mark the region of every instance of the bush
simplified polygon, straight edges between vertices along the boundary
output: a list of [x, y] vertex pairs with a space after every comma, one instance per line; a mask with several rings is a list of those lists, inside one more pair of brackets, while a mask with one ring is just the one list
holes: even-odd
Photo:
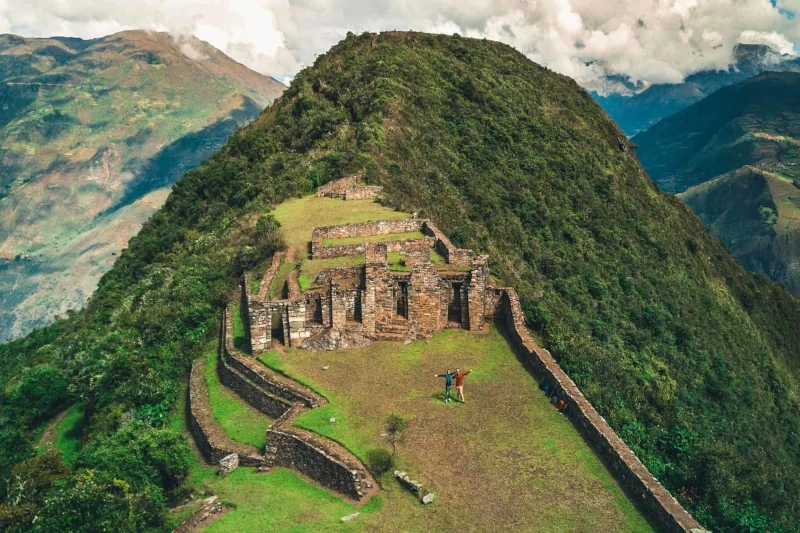
[[378, 477], [392, 470], [394, 466], [394, 459], [391, 453], [382, 448], [375, 448], [367, 452], [367, 462], [370, 470], [374, 476]]
[[43, 364], [33, 367], [23, 379], [21, 383], [9, 396], [9, 402], [17, 419], [25, 425], [31, 426], [50, 417], [56, 409], [63, 407], [68, 395], [67, 387], [68, 383], [63, 371], [49, 364]]
[[152, 493], [134, 493], [127, 482], [115, 478], [103, 471], [83, 470], [66, 480], [57, 483], [53, 492], [46, 500], [43, 508], [31, 531], [35, 533], [92, 533], [100, 531], [112, 531], [122, 533], [142, 531], [147, 523], [156, 520], [164, 502], [154, 501]]
[[265, 258], [273, 255], [277, 251], [286, 248], [286, 242], [280, 224], [271, 213], [260, 216], [256, 223], [254, 238], [255, 245], [261, 257]]

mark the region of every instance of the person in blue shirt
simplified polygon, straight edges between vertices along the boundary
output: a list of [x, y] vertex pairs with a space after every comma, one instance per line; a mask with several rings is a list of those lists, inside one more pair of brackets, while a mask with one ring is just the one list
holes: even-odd
[[454, 375], [455, 377], [455, 372], [451, 372], [449, 369], [443, 374], [435, 374], [434, 377], [445, 377], [445, 403], [451, 402], [451, 388]]

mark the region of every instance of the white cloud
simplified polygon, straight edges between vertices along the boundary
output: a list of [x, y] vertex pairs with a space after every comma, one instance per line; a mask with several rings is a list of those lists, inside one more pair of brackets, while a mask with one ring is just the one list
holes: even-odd
[[750, 30], [742, 31], [739, 41], [742, 43], [753, 44], [766, 44], [783, 54], [795, 55], [795, 45], [784, 36], [776, 32], [762, 32]]
[[[0, 0], [0, 30], [27, 36], [67, 35], [94, 38], [124, 29], [140, 28], [167, 31], [175, 35], [192, 35], [205, 40], [241, 62], [261, 72], [289, 78], [351, 31], [415, 30], [489, 38], [509, 43], [534, 60], [590, 86], [603, 71], [627, 75], [645, 83], [676, 82], [697, 70], [728, 68], [733, 47], [737, 42], [768, 43], [784, 53], [797, 53], [796, 43], [800, 42], [800, 19], [787, 13], [800, 12], [800, 0], [777, 0], [775, 7], [769, 0], [347, 0], [143, 0], [133, 3], [129, 0], [81, 1], [47, 0]], [[188, 55], [198, 51], [187, 47]]]

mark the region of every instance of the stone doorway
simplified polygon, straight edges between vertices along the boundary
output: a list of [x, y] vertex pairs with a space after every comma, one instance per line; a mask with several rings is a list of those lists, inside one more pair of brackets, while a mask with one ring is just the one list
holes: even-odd
[[286, 344], [284, 334], [283, 313], [279, 311], [274, 311], [271, 315], [271, 336], [273, 343], [277, 342], [285, 346]]
[[406, 319], [408, 318], [408, 282], [399, 282], [396, 301], [396, 316]]
[[461, 325], [462, 323], [462, 306], [461, 301], [462, 283], [452, 283], [450, 298], [448, 305], [448, 322], [451, 323]]

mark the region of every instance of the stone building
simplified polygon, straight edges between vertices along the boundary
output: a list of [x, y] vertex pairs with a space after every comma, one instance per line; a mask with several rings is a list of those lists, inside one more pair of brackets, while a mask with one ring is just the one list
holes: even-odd
[[[429, 220], [406, 219], [314, 228], [311, 242], [311, 259], [327, 259], [364, 254], [364, 265], [333, 268], [319, 272], [310, 290], [300, 291], [295, 276], [289, 280], [285, 299], [271, 300], [265, 297], [264, 284], [270, 285], [283, 257], [278, 257], [264, 278], [260, 295], [246, 294], [243, 304], [247, 308], [252, 352], [259, 353], [270, 349], [275, 341], [287, 346], [317, 349], [335, 349], [364, 346], [375, 340], [405, 340], [426, 338], [447, 328], [482, 329], [485, 323], [487, 294], [492, 298], [487, 258], [468, 250], [456, 248]], [[391, 235], [419, 232], [423, 237], [391, 240]], [[337, 245], [336, 239], [354, 239], [368, 241]], [[390, 264], [389, 253], [402, 257], [402, 264]], [[368, 242], [376, 236], [383, 236], [383, 242]]]

